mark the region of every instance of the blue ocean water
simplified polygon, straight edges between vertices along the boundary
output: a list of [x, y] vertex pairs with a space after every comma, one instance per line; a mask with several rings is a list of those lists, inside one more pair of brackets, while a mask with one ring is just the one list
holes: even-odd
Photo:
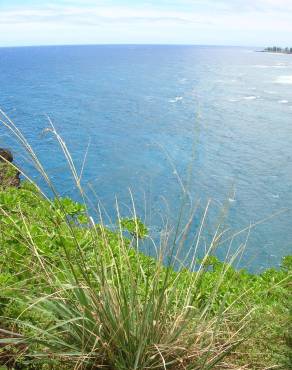
[[[229, 209], [225, 226], [234, 232], [267, 218], [251, 230], [241, 265], [257, 272], [269, 266], [277, 266], [284, 255], [291, 253], [292, 237], [291, 209], [292, 205], [292, 55], [260, 53], [248, 48], [189, 46], [125, 46], [70, 46], [0, 48], [0, 106], [14, 121], [32, 145], [62, 194], [77, 197], [68, 168], [55, 140], [43, 130], [49, 126], [47, 116], [51, 118], [55, 126], [64, 139], [80, 172], [85, 153], [88, 148], [82, 180], [94, 208], [100, 200], [111, 218], [115, 218], [115, 198], [117, 194], [123, 215], [130, 213], [131, 201], [128, 188], [132, 189], [138, 213], [150, 225], [154, 234], [159, 231], [166, 218], [175, 223], [182, 201], [182, 187], [187, 188], [194, 203], [199, 200], [203, 209], [210, 197], [212, 201], [208, 227], [213, 228], [222, 205]], [[23, 156], [20, 148], [13, 142], [5, 129], [1, 127], [0, 145], [13, 147], [19, 165], [39, 182], [39, 177]]]

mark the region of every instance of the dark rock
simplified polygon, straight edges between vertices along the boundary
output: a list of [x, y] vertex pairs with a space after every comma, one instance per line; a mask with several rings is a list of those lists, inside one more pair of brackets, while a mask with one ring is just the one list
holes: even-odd
[[13, 162], [13, 156], [11, 152], [7, 149], [0, 148], [0, 188], [4, 189], [8, 187], [19, 187], [20, 185], [20, 171], [10, 164], [11, 163]]
[[13, 162], [13, 156], [10, 150], [2, 148], [0, 148], [0, 161], [3, 162], [10, 161], [8, 162]]

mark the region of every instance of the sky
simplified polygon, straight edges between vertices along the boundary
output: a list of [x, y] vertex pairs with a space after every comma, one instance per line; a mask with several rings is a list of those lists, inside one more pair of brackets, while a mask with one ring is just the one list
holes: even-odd
[[282, 46], [292, 46], [292, 0], [106, 0], [0, 0], [0, 46], [12, 46], [74, 44], [179, 44], [265, 46], [277, 45]]

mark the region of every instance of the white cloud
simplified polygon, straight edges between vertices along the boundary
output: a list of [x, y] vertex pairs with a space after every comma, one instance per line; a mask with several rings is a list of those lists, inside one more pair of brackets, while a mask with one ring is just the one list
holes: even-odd
[[98, 3], [89, 1], [86, 5], [81, 6], [69, 1], [67, 5], [53, 4], [45, 6], [5, 8], [0, 11], [0, 45], [18, 44], [83, 43], [97, 43], [116, 42], [137, 43], [141, 42], [154, 43], [197, 43], [242, 44], [267, 45], [271, 43], [285, 44], [292, 39], [292, 23], [288, 9], [292, 9], [292, 0], [257, 0], [253, 1], [234, 0], [230, 1], [216, 0], [181, 0], [181, 2], [168, 0], [159, 2], [160, 5], [141, 3], [134, 6], [125, 6], [105, 5], [104, 1]]
[[160, 11], [143, 8], [139, 9], [135, 9], [123, 7], [113, 6], [111, 7], [51, 7], [13, 10], [2, 11], [0, 14], [0, 24], [6, 24], [52, 22], [72, 23], [97, 24], [100, 22], [118, 22], [129, 21], [138, 22], [142, 19], [146, 21], [164, 21], [199, 22], [203, 21], [199, 16], [191, 15], [187, 13], [174, 11]]

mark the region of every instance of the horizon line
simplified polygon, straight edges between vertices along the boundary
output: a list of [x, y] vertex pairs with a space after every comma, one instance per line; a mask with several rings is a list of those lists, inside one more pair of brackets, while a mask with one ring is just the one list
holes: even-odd
[[75, 44], [73, 43], [55, 44], [40, 44], [28, 45], [30, 44], [24, 45], [0, 45], [0, 48], [13, 48], [46, 47], [55, 47], [90, 46], [189, 46], [212, 47], [220, 47], [255, 48], [261, 48], [265, 46], [238, 45], [220, 44], [203, 44], [197, 43], [199, 44], [193, 43], [194, 44], [186, 43], [89, 43]]

